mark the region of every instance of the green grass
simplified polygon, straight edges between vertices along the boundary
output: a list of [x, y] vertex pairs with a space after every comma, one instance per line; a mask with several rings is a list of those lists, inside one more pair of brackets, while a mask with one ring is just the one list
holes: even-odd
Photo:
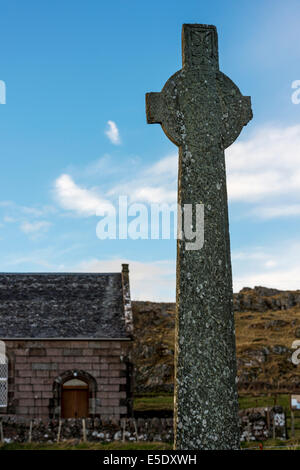
[[75, 443], [73, 440], [60, 443], [38, 443], [34, 442], [30, 443], [18, 443], [4, 444], [0, 445], [0, 450], [171, 450], [173, 445], [169, 443], [153, 442], [127, 442], [123, 443], [121, 442], [101, 443], [85, 442]]
[[[173, 394], [146, 394], [141, 396], [136, 396], [134, 400], [134, 410], [138, 411], [157, 410], [172, 410], [174, 401]], [[260, 396], [256, 397], [250, 396], [246, 396], [244, 397], [240, 397], [239, 402], [240, 409], [252, 408], [257, 407], [274, 406], [274, 396]], [[277, 401], [277, 405], [282, 406], [287, 411], [289, 417], [289, 395], [278, 395]]]
[[[173, 449], [172, 443], [150, 442], [139, 442], [131, 443], [127, 442], [99, 443], [82, 442], [75, 444], [74, 441], [68, 441], [57, 444], [43, 443], [16, 443], [0, 445], [0, 450], [101, 450], [169, 450]], [[263, 442], [263, 450], [300, 450], [300, 440], [292, 440], [284, 441], [277, 439], [270, 439]], [[241, 444], [241, 449], [259, 450], [259, 442], [247, 442]]]
[[174, 401], [173, 394], [161, 394], [157, 395], [153, 394], [146, 394], [144, 395], [135, 397], [134, 402], [134, 410], [138, 411], [157, 410], [173, 410], [173, 405]]
[[300, 443], [299, 439], [279, 440], [281, 439], [269, 439], [269, 440], [262, 442], [263, 448], [264, 449], [259, 449], [259, 442], [247, 442], [241, 443], [241, 449], [258, 450], [300, 450]]
[[[239, 405], [240, 409], [252, 408], [259, 407], [274, 406], [274, 396], [246, 396], [239, 398]], [[289, 413], [289, 406], [290, 402], [289, 395], [285, 394], [281, 394], [277, 396], [276, 404], [283, 407], [285, 411]]]

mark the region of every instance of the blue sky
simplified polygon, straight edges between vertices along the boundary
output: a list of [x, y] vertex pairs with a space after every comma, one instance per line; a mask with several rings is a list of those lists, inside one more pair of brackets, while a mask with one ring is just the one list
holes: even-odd
[[[264, 285], [286, 289], [300, 289], [300, 106], [292, 102], [292, 83], [300, 78], [300, 9], [297, 0], [207, 1], [129, 1], [117, 0], [113, 2], [65, 0], [39, 1], [1, 0], [0, 39], [1, 46], [0, 79], [6, 83], [6, 104], [0, 104], [0, 148], [1, 162], [0, 185], [0, 270], [5, 272], [50, 271], [119, 271], [121, 262], [130, 262], [132, 298], [169, 301], [175, 299], [175, 268], [176, 244], [174, 240], [98, 240], [95, 230], [100, 217], [95, 214], [95, 205], [104, 201], [114, 201], [119, 194], [127, 194], [132, 202], [172, 202], [176, 193], [177, 149], [165, 136], [160, 127], [146, 125], [144, 92], [160, 90], [170, 75], [181, 68], [181, 23], [201, 23], [216, 24], [219, 36], [220, 68], [238, 85], [244, 95], [251, 95], [254, 117], [237, 141], [226, 151], [233, 271], [235, 292], [244, 286]], [[113, 128], [109, 136], [109, 120]]]

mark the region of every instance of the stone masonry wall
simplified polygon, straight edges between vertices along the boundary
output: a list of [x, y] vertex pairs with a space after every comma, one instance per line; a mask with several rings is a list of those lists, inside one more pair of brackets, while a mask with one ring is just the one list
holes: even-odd
[[[131, 418], [118, 420], [111, 418], [90, 418], [85, 420], [86, 440], [91, 441], [108, 442], [116, 440], [137, 441], [152, 441], [173, 442], [173, 418], [136, 419]], [[59, 435], [59, 440], [84, 439], [83, 423], [82, 419], [69, 419], [61, 420], [61, 426], [58, 420], [43, 421], [38, 419], [33, 420], [30, 426], [30, 419], [7, 415], [0, 418], [4, 442], [27, 442], [30, 438], [30, 428], [31, 426], [31, 440], [39, 442], [56, 442]], [[273, 419], [275, 424], [275, 436], [282, 439], [286, 438], [285, 416], [281, 407], [240, 410], [241, 441], [263, 441], [273, 436]]]
[[287, 437], [286, 422], [286, 417], [283, 408], [279, 406], [272, 407], [265, 407], [244, 409], [239, 412], [241, 428], [241, 441], [263, 441], [272, 437], [274, 432], [275, 438], [286, 439]]
[[16, 414], [23, 417], [48, 419], [60, 416], [61, 385], [65, 381], [76, 377], [87, 382], [89, 386], [89, 416], [112, 416], [117, 419], [130, 413], [132, 404], [130, 363], [128, 353], [131, 343], [127, 341], [68, 340], [5, 340], [7, 355], [9, 362], [8, 405], [7, 409], [1, 409], [1, 413]]

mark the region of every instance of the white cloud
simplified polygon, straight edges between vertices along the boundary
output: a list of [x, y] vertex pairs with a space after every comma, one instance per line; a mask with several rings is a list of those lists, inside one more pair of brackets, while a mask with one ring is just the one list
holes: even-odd
[[[227, 183], [229, 200], [233, 202], [240, 202], [255, 205], [253, 210], [247, 211], [250, 215], [265, 218], [277, 217], [285, 215], [298, 215], [300, 204], [300, 157], [299, 153], [300, 145], [300, 125], [286, 127], [266, 127], [258, 129], [248, 140], [236, 142], [226, 150]], [[109, 195], [128, 194], [131, 201], [149, 202], [164, 202], [175, 203], [177, 198], [178, 153], [176, 152], [159, 160], [155, 163], [142, 171], [134, 178], [125, 183], [112, 188]]]
[[50, 227], [52, 225], [50, 222], [46, 221], [33, 221], [35, 222], [24, 221], [21, 225], [20, 227], [23, 232], [27, 234], [31, 234], [43, 231], [47, 231]]
[[[299, 159], [300, 137], [300, 125], [283, 128], [268, 127], [259, 129], [246, 141], [236, 142], [226, 150], [226, 158], [228, 193], [230, 202], [241, 202], [248, 205], [245, 215], [266, 219], [285, 216], [298, 216], [300, 212], [300, 170]], [[66, 209], [73, 210], [82, 215], [95, 215], [98, 206], [109, 204], [108, 200], [116, 199], [119, 195], [128, 195], [129, 202], [160, 203], [176, 203], [177, 195], [178, 151], [166, 156], [151, 165], [136, 171], [133, 177], [127, 175], [126, 180], [123, 175], [124, 168], [122, 168], [118, 184], [113, 184], [107, 189], [108, 180], [102, 181], [102, 187], [106, 189], [106, 200], [100, 198], [96, 191], [78, 187], [69, 175], [61, 175], [56, 181], [56, 193], [61, 206]]]
[[266, 247], [259, 247], [241, 252], [233, 253], [232, 257], [233, 269], [233, 283], [235, 293], [245, 286], [252, 287], [259, 285], [286, 290], [295, 290], [300, 289], [300, 241], [290, 240], [292, 241], [285, 241], [280, 244]]
[[[300, 289], [300, 240], [284, 241], [281, 245], [275, 245], [267, 247], [257, 247], [243, 251], [233, 252], [232, 256], [233, 272], [233, 281], [234, 293], [246, 286], [251, 287], [258, 285], [286, 290], [293, 290]], [[175, 260], [138, 261], [119, 257], [109, 259], [103, 260], [96, 258], [91, 258], [70, 266], [61, 266], [56, 269], [52, 266], [52, 270], [72, 272], [121, 272], [121, 263], [128, 263], [130, 268], [131, 296], [133, 300], [148, 300], [166, 302], [175, 302], [175, 288], [176, 266]]]
[[37, 206], [25, 206], [19, 205], [12, 201], [0, 201], [0, 207], [4, 214], [3, 221], [7, 223], [14, 223], [19, 222], [23, 220], [25, 214], [27, 218], [38, 218], [48, 216], [55, 213], [56, 211], [55, 207], [49, 205]]
[[6, 223], [13, 223], [17, 222], [18, 219], [14, 217], [7, 215], [6, 215], [3, 217], [3, 221]]
[[23, 206], [11, 201], [5, 202], [0, 203], [1, 212], [3, 212], [3, 228], [9, 224], [17, 224], [20, 230], [30, 236], [30, 238], [34, 239], [38, 238], [40, 234], [46, 232], [52, 224], [51, 222], [45, 220], [41, 220], [41, 218], [45, 218], [56, 213], [56, 207], [46, 205], [34, 206]]
[[115, 122], [111, 120], [110, 120], [106, 123], [108, 124], [108, 128], [105, 132], [105, 133], [111, 142], [112, 143], [115, 145], [119, 145], [121, 142], [121, 141], [118, 128]]
[[257, 247], [254, 251], [250, 252], [241, 251], [232, 253], [231, 257], [233, 261], [243, 261], [247, 260], [248, 261], [250, 260], [261, 261], [263, 262], [268, 258], [262, 247]]
[[44, 209], [37, 208], [33, 207], [29, 207], [23, 206], [24, 207], [20, 207], [21, 211], [26, 214], [31, 215], [34, 217], [38, 217], [43, 216], [45, 212]]
[[294, 198], [300, 202], [300, 196], [299, 192], [300, 182], [299, 148], [300, 148], [300, 125], [296, 125], [291, 127], [281, 128], [268, 127], [258, 130], [249, 140], [242, 142], [236, 142], [226, 150], [226, 162], [228, 174], [228, 189], [229, 199], [233, 201], [251, 202], [255, 202], [278, 199], [283, 197]]
[[139, 187], [133, 190], [129, 196], [132, 201], [143, 201], [149, 203], [163, 203], [161, 202], [169, 203], [173, 203], [176, 201], [176, 197], [177, 193], [176, 190], [173, 191], [167, 188], [150, 186]]
[[131, 298], [135, 300], [145, 300], [175, 302], [175, 276], [176, 272], [175, 265], [175, 260], [162, 260], [147, 262], [143, 262], [118, 258], [107, 260], [92, 259], [84, 261], [70, 269], [71, 272], [121, 272], [121, 263], [128, 263], [130, 271], [130, 278]]
[[[2, 257], [2, 266], [6, 271], [27, 272], [45, 272], [45, 270], [49, 272], [60, 272], [65, 268], [61, 262], [64, 258], [64, 256], [76, 253], [79, 245], [71, 243], [71, 240], [68, 240], [68, 243], [64, 243], [62, 248], [56, 243], [53, 246], [48, 244], [40, 248], [28, 251], [23, 247], [19, 252], [17, 247], [11, 252], [5, 253]], [[55, 237], [55, 243], [59, 238]]]
[[[273, 207], [273, 216], [283, 215], [286, 208], [289, 215], [298, 214], [300, 203], [300, 156], [299, 152], [300, 146], [300, 125], [286, 127], [266, 127], [258, 129], [248, 140], [236, 142], [226, 150], [227, 181], [229, 198], [231, 202], [253, 203], [266, 206], [268, 200]], [[178, 154], [176, 152], [161, 159], [140, 173], [136, 179], [128, 183], [127, 188], [132, 199], [140, 199], [149, 202], [157, 202], [157, 198], [164, 202], [176, 202], [177, 190]], [[271, 207], [260, 211], [259, 217], [268, 217], [272, 212]], [[281, 199], [289, 199], [284, 203]]]
[[99, 215], [104, 211], [109, 211], [112, 207], [108, 200], [101, 198], [94, 190], [79, 187], [68, 174], [63, 174], [55, 181], [54, 194], [56, 199], [60, 205], [62, 207], [67, 210], [74, 211], [79, 215], [88, 216]]
[[173, 180], [177, 178], [178, 168], [178, 153], [176, 153], [169, 155], [161, 159], [148, 168], [145, 172], [146, 176], [147, 174], [151, 177], [157, 176]]
[[271, 206], [267, 206], [257, 207], [253, 209], [252, 214], [261, 218], [266, 219], [270, 219], [280, 217], [291, 217], [300, 215], [300, 204], [284, 204], [286, 205]]
[[156, 203], [176, 203], [177, 199], [177, 177], [178, 157], [177, 153], [175, 154], [167, 155], [152, 165], [140, 171], [134, 179], [129, 180], [114, 187], [107, 193], [111, 196], [128, 195], [130, 201], [133, 202]]

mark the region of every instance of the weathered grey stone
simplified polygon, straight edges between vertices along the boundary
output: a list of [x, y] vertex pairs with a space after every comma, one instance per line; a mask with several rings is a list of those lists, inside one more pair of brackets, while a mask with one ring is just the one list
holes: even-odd
[[130, 297], [128, 265], [123, 265], [122, 273], [22, 273], [18, 274], [8, 273], [0, 273], [0, 338], [107, 338], [129, 338], [132, 333], [132, 318]]
[[236, 386], [236, 367], [231, 268], [224, 149], [233, 143], [252, 116], [250, 98], [242, 96], [236, 85], [219, 70], [218, 57], [217, 32], [213, 25], [183, 25], [182, 37], [183, 51], [183, 67], [169, 79], [160, 93], [147, 93], [146, 98], [147, 123], [160, 123], [168, 138], [179, 147], [179, 176], [178, 201], [182, 209], [185, 204], [204, 204], [205, 241], [201, 250], [188, 250], [186, 244], [187, 238], [184, 234], [177, 244], [177, 300], [175, 365], [176, 369], [175, 392], [175, 449], [232, 449], [239, 448], [238, 406]]
[[[281, 438], [286, 439], [286, 417], [281, 407], [266, 407], [241, 410], [239, 414], [241, 433], [241, 441], [263, 441], [272, 436], [273, 432], [273, 421], [275, 425], [275, 436]], [[59, 420], [49, 420], [33, 419], [10, 415], [6, 415], [1, 417], [4, 440], [5, 443], [14, 442], [28, 442], [30, 423], [32, 420], [32, 441], [41, 442], [56, 442], [58, 436]], [[106, 441], [113, 440], [120, 441], [123, 436], [123, 424], [119, 421], [114, 422], [108, 420], [105, 422], [96, 417], [95, 419], [86, 419], [86, 432], [88, 441]], [[172, 420], [168, 419], [164, 424], [162, 419], [158, 419], [154, 424], [153, 419], [142, 420], [143, 422], [136, 421], [139, 441], [158, 441], [169, 442], [173, 440]], [[82, 424], [82, 419], [61, 419], [60, 440], [72, 439], [74, 445], [78, 444], [83, 435]], [[129, 422], [126, 423], [125, 439], [129, 441], [136, 440], [135, 428], [129, 427]]]

